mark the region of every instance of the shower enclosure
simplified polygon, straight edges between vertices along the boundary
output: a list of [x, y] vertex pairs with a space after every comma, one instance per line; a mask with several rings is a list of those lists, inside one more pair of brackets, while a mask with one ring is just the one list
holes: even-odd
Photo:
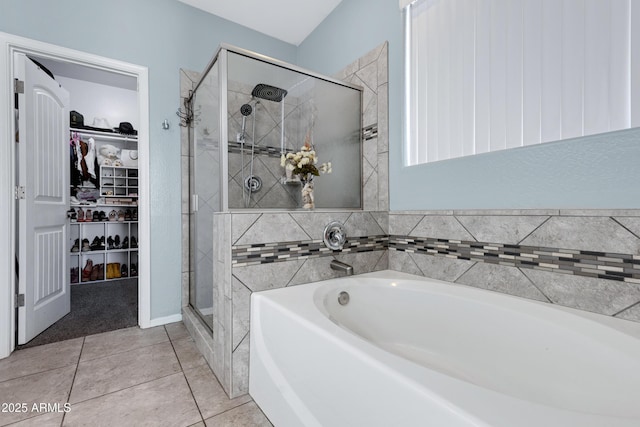
[[217, 262], [214, 258], [214, 214], [234, 210], [294, 210], [302, 207], [300, 178], [287, 173], [281, 162], [281, 156], [300, 151], [305, 142], [311, 143], [320, 163], [331, 162], [332, 173], [323, 175], [314, 180], [315, 209], [331, 208], [358, 209], [362, 207], [362, 88], [346, 82], [342, 82], [265, 56], [227, 45], [221, 46], [194, 88], [188, 104], [193, 116], [189, 130], [191, 155], [190, 168], [191, 217], [190, 226], [190, 305], [211, 330], [217, 298], [213, 284]]

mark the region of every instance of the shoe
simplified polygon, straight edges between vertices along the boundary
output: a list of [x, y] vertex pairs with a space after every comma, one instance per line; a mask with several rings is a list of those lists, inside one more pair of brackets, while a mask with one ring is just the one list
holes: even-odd
[[88, 259], [85, 266], [82, 271], [82, 282], [86, 282], [91, 280], [91, 277], [93, 269], [93, 261], [90, 259]]
[[83, 209], [81, 208], [79, 208], [77, 214], [77, 221], [80, 222], [84, 222], [85, 220], [85, 214]]
[[75, 209], [71, 208], [67, 211], [67, 216], [71, 223], [76, 222], [77, 222], [77, 215]]
[[137, 264], [133, 263], [132, 262], [130, 269], [129, 274], [130, 272], [130, 277], [136, 277], [137, 275]]
[[100, 274], [100, 270], [99, 265], [94, 265], [92, 268], [92, 270], [90, 276], [90, 281], [94, 281], [99, 279], [100, 278], [101, 278]]
[[72, 246], [71, 251], [72, 252], [79, 252], [79, 239], [75, 239], [74, 245]]
[[99, 222], [101, 221], [100, 217], [100, 213], [98, 211], [94, 211], [92, 217], [92, 221], [95, 222]]
[[110, 235], [107, 239], [107, 245], [108, 243], [107, 249], [110, 250], [114, 249], [114, 240]]
[[93, 220], [93, 214], [91, 209], [87, 209], [87, 210], [85, 214], [85, 222], [92, 222]]
[[118, 235], [115, 236], [114, 245], [114, 249], [119, 249], [121, 248], [120, 243], [120, 236]]
[[131, 248], [136, 248], [138, 247], [138, 243], [137, 240], [135, 236], [131, 236]]
[[131, 221], [132, 219], [132, 214], [130, 209], [126, 209], [126, 210], [124, 214], [124, 220], [127, 221]]
[[102, 240], [103, 238], [104, 240], [104, 236], [100, 237], [96, 236], [92, 242], [90, 246], [90, 249], [93, 251], [100, 250], [104, 250], [104, 244]]
[[138, 216], [137, 209], [133, 209], [132, 214], [132, 219], [133, 221], [137, 221], [138, 220]]
[[129, 239], [127, 235], [124, 239], [123, 239], [121, 248], [124, 249], [128, 249], [129, 247]]
[[99, 221], [103, 222], [108, 220], [105, 211], [100, 211], [99, 214]]
[[106, 275], [106, 279], [111, 279], [118, 278], [120, 275], [120, 267], [119, 263], [108, 263], [107, 266]]
[[121, 277], [128, 277], [128, 271], [127, 266], [126, 264], [122, 264], [121, 269]]
[[79, 268], [77, 267], [72, 267], [70, 273], [70, 281], [73, 285], [73, 283], [78, 283], [79, 281]]
[[117, 221], [117, 215], [118, 215], [116, 211], [115, 210], [111, 210], [108, 216], [109, 221]]
[[124, 222], [125, 220], [125, 215], [124, 211], [120, 210], [119, 212], [118, 210], [118, 216], [117, 220], [120, 222]]
[[89, 240], [85, 238], [85, 239], [82, 240], [82, 251], [90, 251], [91, 249], [90, 245]]

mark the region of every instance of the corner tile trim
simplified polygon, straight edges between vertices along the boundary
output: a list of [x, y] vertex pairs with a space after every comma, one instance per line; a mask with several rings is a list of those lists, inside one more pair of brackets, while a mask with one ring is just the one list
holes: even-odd
[[598, 252], [591, 251], [519, 245], [431, 238], [391, 235], [388, 242], [388, 246], [391, 250], [468, 260], [531, 269], [609, 280], [640, 284], [640, 255]]
[[369, 236], [348, 238], [342, 250], [333, 251], [326, 247], [322, 240], [311, 240], [253, 244], [232, 246], [232, 267], [239, 267], [300, 259], [314, 258], [339, 254], [350, 253], [368, 252], [385, 250], [388, 248], [389, 236], [385, 235], [379, 235], [377, 236]]

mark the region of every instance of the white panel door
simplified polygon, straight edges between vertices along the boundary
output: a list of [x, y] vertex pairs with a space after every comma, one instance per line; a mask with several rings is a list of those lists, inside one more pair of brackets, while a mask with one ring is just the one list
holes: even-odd
[[69, 197], [69, 94], [23, 54], [17, 54], [14, 62], [16, 77], [24, 83], [24, 94], [19, 96], [18, 185], [24, 188], [24, 196], [18, 200], [18, 215], [19, 293], [24, 295], [24, 305], [18, 309], [18, 344], [24, 344], [54, 323], [70, 311], [70, 299], [68, 257], [66, 246], [68, 229], [66, 215]]

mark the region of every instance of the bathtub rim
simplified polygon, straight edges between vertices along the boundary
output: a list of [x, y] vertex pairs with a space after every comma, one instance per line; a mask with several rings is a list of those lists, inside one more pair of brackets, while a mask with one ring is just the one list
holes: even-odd
[[[269, 303], [277, 305], [297, 300], [303, 294], [311, 292], [311, 296], [315, 294], [316, 289], [346, 280], [350, 281], [371, 278], [436, 282], [447, 287], [454, 287], [465, 293], [469, 292], [492, 296], [500, 300], [504, 298], [536, 304], [540, 307], [576, 315], [622, 333], [640, 341], [640, 324], [630, 321], [560, 306], [464, 285], [455, 284], [391, 270], [383, 270], [344, 278], [332, 279], [284, 288], [267, 290], [253, 293], [251, 298], [264, 298], [277, 297]], [[412, 378], [410, 369], [415, 363], [389, 352], [362, 338], [354, 341], [353, 337], [358, 335], [338, 325], [321, 312], [312, 297], [303, 304], [285, 309], [289, 314], [301, 315], [304, 326], [308, 326], [333, 341], [346, 341], [351, 352], [363, 355], [369, 360], [384, 366], [386, 362], [394, 362], [387, 369], [395, 372], [406, 378], [416, 388], [424, 387], [424, 378], [462, 383], [462, 381], [437, 371], [422, 368], [420, 376]], [[540, 409], [563, 420], [575, 421], [573, 417], [580, 417], [586, 421], [583, 425], [600, 425], [601, 420], [625, 420], [616, 417], [612, 419], [610, 414], [594, 414], [553, 407], [535, 402], [524, 400], [475, 385], [464, 383], [470, 390], [479, 389], [490, 399], [496, 399], [508, 405], [510, 411], [535, 414]], [[445, 406], [449, 406], [456, 414], [475, 421], [474, 425], [485, 425], [486, 415], [482, 409], [478, 410], [481, 405], [470, 401], [476, 397], [461, 396], [459, 401], [452, 399], [450, 394], [440, 394], [441, 388], [436, 387], [435, 392], [430, 389]], [[311, 307], [317, 308], [314, 313], [306, 312]], [[330, 332], [327, 332], [326, 325], [330, 325]], [[626, 425], [617, 423], [608, 425]], [[397, 360], [400, 365], [394, 365]]]

